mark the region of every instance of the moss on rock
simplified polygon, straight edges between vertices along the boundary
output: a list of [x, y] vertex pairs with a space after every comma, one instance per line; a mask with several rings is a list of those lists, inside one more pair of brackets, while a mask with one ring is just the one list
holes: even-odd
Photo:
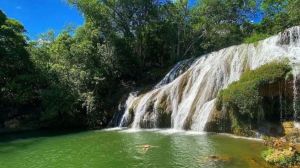
[[[235, 134], [248, 136], [252, 134], [251, 130], [256, 127], [259, 122], [265, 119], [265, 116], [272, 116], [273, 114], [268, 115], [268, 113], [274, 112], [269, 108], [264, 104], [265, 96], [261, 94], [261, 90], [267, 86], [273, 84], [277, 84], [284, 83], [288, 74], [292, 70], [290, 66], [288, 61], [284, 60], [282, 61], [275, 61], [264, 65], [254, 70], [248, 70], [241, 76], [240, 80], [233, 83], [219, 93], [216, 104], [217, 110], [228, 113], [229, 119], [231, 123], [231, 132]], [[274, 106], [274, 102], [273, 104], [268, 106]]]

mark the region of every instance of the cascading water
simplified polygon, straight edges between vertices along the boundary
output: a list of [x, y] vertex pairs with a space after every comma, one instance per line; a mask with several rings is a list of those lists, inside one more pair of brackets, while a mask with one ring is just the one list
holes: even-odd
[[294, 75], [293, 79], [294, 77], [293, 82], [293, 93], [294, 97], [293, 104], [294, 114], [294, 118], [295, 124], [294, 122], [295, 127], [300, 128], [300, 125], [298, 121], [298, 95], [297, 91], [298, 93], [297, 80], [297, 74], [299, 73], [298, 69], [299, 65], [298, 67], [296, 64], [294, 64], [293, 77]]
[[298, 75], [300, 74], [300, 58], [299, 60], [300, 54], [300, 50], [299, 52], [300, 44], [300, 26], [296, 26], [298, 27], [294, 27], [287, 30], [281, 35], [281, 44], [285, 44], [286, 45], [291, 49], [292, 57], [291, 61], [293, 69], [293, 92], [294, 98], [293, 102], [294, 116], [294, 124], [296, 128], [300, 128], [298, 109], [298, 102], [299, 104], [298, 95], [298, 87], [297, 83], [298, 79]]
[[184, 60], [177, 63], [165, 76], [155, 87], [156, 88], [158, 88], [167, 84], [173, 81], [174, 80], [180, 75], [188, 69], [194, 61], [194, 59], [192, 58], [190, 59]]
[[125, 106], [126, 109], [122, 118], [120, 122], [119, 127], [121, 127], [125, 126], [129, 123], [130, 115], [130, 108], [127, 107], [130, 107], [132, 105], [133, 101], [137, 94], [137, 92], [133, 92], [129, 94], [129, 96], [126, 101]]
[[[240, 78], [241, 74], [247, 69], [255, 69], [269, 62], [286, 58], [290, 59], [294, 70], [294, 81], [295, 86], [294, 90], [295, 100], [294, 99], [295, 121], [297, 118], [297, 86], [296, 84], [297, 80], [296, 76], [300, 73], [298, 70], [300, 63], [300, 44], [299, 40], [300, 34], [300, 27], [293, 27], [280, 34], [254, 44], [244, 44], [227, 48], [202, 56], [194, 61], [190, 67], [183, 73], [179, 75], [172, 74], [179, 71], [170, 72], [167, 76], [177, 76], [166, 82], [161, 82], [150, 92], [134, 97], [129, 97], [126, 110], [120, 126], [130, 126], [133, 128], [154, 128], [159, 127], [161, 121], [170, 121], [170, 127], [176, 129], [191, 129], [197, 131], [204, 131], [207, 122], [211, 114], [215, 109], [215, 100], [219, 91]], [[132, 120], [132, 122], [127, 122]]]

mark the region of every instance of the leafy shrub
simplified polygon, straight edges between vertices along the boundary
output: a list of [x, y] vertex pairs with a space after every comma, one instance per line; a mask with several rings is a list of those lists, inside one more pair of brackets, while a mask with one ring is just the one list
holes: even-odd
[[281, 167], [286, 167], [299, 166], [300, 164], [300, 154], [295, 151], [296, 150], [288, 149], [276, 149], [270, 148], [262, 152], [262, 156], [264, 159], [266, 161], [271, 164]]

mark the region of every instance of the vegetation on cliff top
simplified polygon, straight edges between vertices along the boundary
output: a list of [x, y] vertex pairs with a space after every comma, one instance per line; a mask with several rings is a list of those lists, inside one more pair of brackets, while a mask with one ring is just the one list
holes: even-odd
[[263, 96], [260, 92], [261, 88], [273, 83], [277, 83], [281, 81], [284, 81], [291, 70], [291, 68], [288, 61], [275, 61], [264, 65], [254, 70], [248, 70], [242, 74], [240, 80], [235, 82], [231, 84], [225, 89], [220, 92], [217, 99], [217, 109], [222, 110], [229, 113], [229, 117], [231, 122], [231, 126], [232, 132], [236, 134], [245, 135], [249, 134], [251, 127], [255, 127], [256, 123], [263, 120], [266, 115], [272, 111], [263, 111]]

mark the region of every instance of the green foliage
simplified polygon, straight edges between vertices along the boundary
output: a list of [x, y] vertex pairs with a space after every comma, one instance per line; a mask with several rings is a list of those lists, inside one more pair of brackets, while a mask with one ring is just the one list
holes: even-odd
[[275, 15], [276, 15], [282, 11], [288, 4], [288, 0], [264, 0], [262, 3], [262, 8], [265, 12], [268, 17], [275, 17]]
[[32, 71], [31, 63], [29, 59], [29, 56], [25, 49], [26, 42], [24, 36], [21, 34], [24, 30], [23, 26], [15, 20], [8, 19], [0, 9], [0, 54], [1, 52], [0, 61], [0, 105], [5, 104], [12, 102], [17, 98], [16, 101], [22, 103], [22, 100], [26, 101], [30, 94], [30, 86], [26, 85], [27, 81], [31, 82], [32, 76], [30, 76], [30, 71]]
[[291, 167], [296, 166], [300, 164], [300, 154], [293, 150], [289, 149], [276, 149], [270, 148], [262, 152], [262, 154], [261, 154], [264, 160], [265, 160], [269, 163], [280, 167]]
[[53, 86], [48, 89], [43, 91], [41, 95], [42, 96], [43, 104], [44, 109], [41, 115], [41, 119], [42, 121], [47, 120], [52, 120], [56, 119], [60, 117], [66, 117], [74, 112], [74, 109], [71, 108], [73, 107], [76, 100], [77, 95], [73, 95], [69, 93], [68, 92], [68, 88], [58, 88], [58, 86]]
[[[114, 81], [118, 76], [118, 71], [112, 68], [118, 65], [114, 62], [114, 57], [111, 57], [111, 49], [106, 45], [98, 43], [97, 38], [100, 32], [88, 25], [76, 31], [74, 37], [69, 34], [73, 32], [64, 31], [55, 39], [52, 32], [43, 35], [40, 40], [36, 42], [32, 42], [27, 46], [24, 39], [22, 44], [16, 49], [14, 45], [7, 43], [3, 46], [5, 50], [11, 50], [13, 51], [2, 52], [1, 63], [1, 95], [1, 101], [0, 105], [4, 111], [1, 114], [1, 121], [9, 119], [8, 116], [12, 116], [8, 109], [17, 109], [14, 115], [24, 114], [24, 106], [34, 112], [34, 118], [37, 119], [42, 127], [83, 127], [87, 126], [92, 127], [98, 127], [106, 124], [108, 115], [103, 109], [112, 106], [105, 100], [110, 98], [108, 87], [114, 87], [116, 82]], [[8, 37], [9, 34], [3, 34], [4, 39], [12, 40], [12, 37]], [[8, 31], [21, 31], [20, 26]], [[16, 22], [11, 22], [11, 25], [17, 25]], [[23, 37], [21, 33], [16, 37]], [[14, 52], [18, 50], [23, 51], [19, 53]], [[18, 40], [13, 39], [15, 43]]]
[[300, 17], [299, 12], [300, 14], [300, 7], [299, 9], [300, 4], [300, 0], [289, 0], [289, 1], [288, 5], [286, 9], [287, 9], [287, 11], [289, 18], [289, 22], [290, 22], [294, 25], [299, 25], [300, 23]]
[[287, 74], [291, 71], [291, 67], [289, 65], [287, 61], [283, 61], [279, 62], [278, 61], [266, 64], [254, 70], [249, 70], [243, 73], [239, 81], [235, 82], [231, 84], [225, 89], [220, 92], [218, 96], [217, 105], [218, 110], [224, 109], [230, 113], [231, 122], [232, 126], [232, 131], [235, 133], [240, 134], [240, 130], [244, 130], [246, 132], [247, 129], [251, 129], [251, 125], [254, 121], [261, 120], [265, 115], [262, 109], [262, 97], [260, 94], [260, 89], [269, 84], [279, 82], [285, 80]]
[[264, 12], [265, 16], [259, 26], [258, 31], [261, 33], [275, 34], [289, 27], [296, 26], [300, 24], [300, 20], [299, 9], [300, 1], [298, 0], [263, 0], [261, 4], [262, 11]]
[[273, 154], [274, 153], [274, 149], [270, 148], [268, 148], [268, 149], [263, 151], [261, 154], [262, 157], [265, 158], [268, 156]]
[[81, 120], [80, 124], [94, 128], [95, 127], [100, 127], [105, 124], [107, 115], [104, 111], [104, 105], [110, 106], [105, 98], [110, 96], [109, 88], [116, 86], [114, 79], [118, 77], [118, 71], [114, 69], [117, 64], [111, 55], [112, 49], [107, 46], [107, 45], [99, 43], [97, 38], [99, 34], [97, 30], [92, 28], [94, 27], [89, 24], [81, 28], [76, 31], [74, 36], [71, 36], [69, 32], [65, 31], [60, 34], [57, 38], [52, 41], [44, 41], [41, 43], [32, 44], [29, 49], [33, 60], [36, 63], [47, 79], [46, 89], [42, 91], [41, 99], [44, 111], [40, 114], [42, 123], [46, 121], [50, 124], [58, 118], [61, 124], [67, 120], [70, 125], [75, 124], [74, 121]]
[[[4, 126], [5, 121], [9, 121], [5, 123], [11, 123], [12, 125], [8, 124], [7, 127], [22, 127], [24, 128], [27, 122], [34, 123], [31, 122], [36, 115], [37, 110], [40, 105], [40, 89], [43, 84], [43, 78], [41, 78], [39, 73], [35, 67], [31, 59], [29, 54], [26, 49], [27, 43], [23, 34], [25, 32], [24, 28], [18, 21], [7, 18], [5, 14], [0, 10], [0, 128]], [[23, 118], [24, 122], [17, 119], [18, 118]], [[12, 123], [20, 123], [16, 125]], [[9, 122], [14, 121], [16, 122]]]
[[270, 35], [267, 34], [255, 33], [253, 34], [249, 37], [245, 38], [244, 41], [246, 43], [255, 43], [261, 40], [268, 38]]
[[[142, 86], [150, 85], [159, 80], [164, 72], [177, 61], [213, 51], [236, 44], [256, 42], [282, 30], [290, 26], [300, 24], [298, 4], [300, 0], [264, 0], [260, 3], [254, 0], [247, 1], [241, 0], [208, 0], [198, 1], [194, 7], [188, 7], [189, 0], [164, 1], [152, 0], [132, 0], [128, 1], [120, 0], [68, 0], [70, 4], [75, 6], [85, 16], [85, 22], [83, 26], [73, 30], [69, 28], [63, 31], [56, 37], [54, 32], [50, 31], [41, 35], [39, 40], [34, 42], [26, 42], [24, 35], [25, 29], [18, 21], [7, 18], [4, 13], [0, 10], [0, 112], [0, 122], [16, 117], [8, 109], [16, 107], [19, 115], [23, 109], [29, 109], [29, 113], [35, 116], [42, 126], [49, 127], [65, 125], [95, 128], [105, 126], [111, 118], [119, 100], [120, 94], [128, 91], [136, 83]], [[276, 65], [267, 65], [253, 74], [251, 70], [244, 74], [240, 82], [233, 83], [228, 89], [221, 92], [219, 102], [220, 106], [230, 107], [232, 126], [240, 133], [249, 124], [240, 122], [239, 118], [255, 118], [258, 109], [254, 106], [262, 100], [257, 90], [266, 83], [279, 80], [290, 69]], [[253, 24], [248, 17], [261, 11], [265, 14], [261, 23]], [[162, 116], [167, 121], [170, 116]]]
[[286, 74], [291, 71], [291, 66], [290, 68], [288, 60], [282, 60], [280, 61], [274, 61], [271, 63], [266, 64], [256, 69], [251, 71], [251, 70], [245, 72], [241, 77], [239, 81], [242, 82], [255, 81], [260, 85], [266, 84], [270, 82], [271, 83], [275, 82], [279, 80], [285, 79]]

